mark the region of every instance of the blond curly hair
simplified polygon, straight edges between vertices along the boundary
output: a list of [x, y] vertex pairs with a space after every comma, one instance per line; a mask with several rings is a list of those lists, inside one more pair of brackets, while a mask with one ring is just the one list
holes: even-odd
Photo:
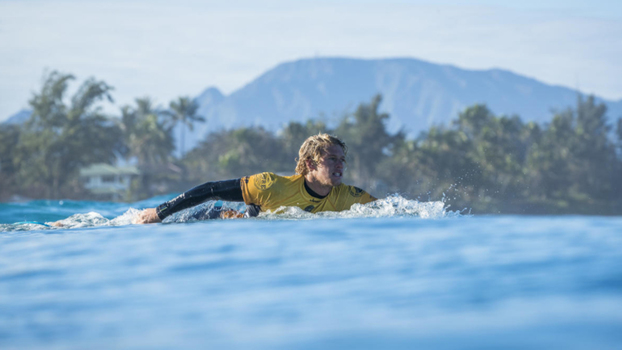
[[324, 133], [319, 133], [321, 134], [310, 136], [305, 140], [300, 148], [295, 171], [296, 173], [304, 176], [310, 172], [306, 160], [312, 160], [313, 163], [317, 163], [327, 148], [334, 145], [339, 145], [343, 150], [345, 156], [347, 153], [347, 148], [346, 143], [334, 136]]

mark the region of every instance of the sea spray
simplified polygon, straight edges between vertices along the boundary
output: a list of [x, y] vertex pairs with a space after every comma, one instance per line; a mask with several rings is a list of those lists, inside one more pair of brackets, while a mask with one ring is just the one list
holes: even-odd
[[[394, 194], [382, 199], [366, 204], [354, 204], [349, 210], [338, 212], [322, 212], [313, 214], [296, 207], [282, 207], [272, 211], [263, 212], [254, 220], [304, 220], [356, 218], [365, 218], [412, 217], [426, 219], [438, 219], [453, 218], [465, 216], [458, 211], [450, 211], [443, 201], [437, 201], [421, 202], [404, 198], [398, 194]], [[54, 222], [45, 222], [51, 227], [23, 223], [7, 224], [0, 224], [0, 231], [17, 231], [48, 230], [130, 225], [135, 217], [139, 214], [141, 210], [130, 208], [122, 214], [110, 219], [95, 211], [74, 214], [64, 219]], [[199, 222], [197, 218], [217, 205], [225, 209], [231, 209], [242, 212], [246, 210], [246, 204], [238, 202], [209, 201], [171, 215], [164, 220], [164, 224]]]
[[334, 218], [356, 218], [379, 217], [416, 217], [426, 219], [437, 219], [463, 216], [459, 211], [452, 212], [448, 210], [442, 201], [422, 202], [406, 199], [399, 195], [391, 195], [386, 198], [365, 204], [355, 204], [348, 210], [337, 212], [321, 212], [316, 214], [308, 213], [297, 207], [283, 207], [279, 208], [274, 211], [261, 213], [259, 218], [266, 219], [311, 219]]

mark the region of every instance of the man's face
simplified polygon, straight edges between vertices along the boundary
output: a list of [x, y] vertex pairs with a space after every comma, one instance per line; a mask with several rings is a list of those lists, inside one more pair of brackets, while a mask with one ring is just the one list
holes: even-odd
[[326, 148], [319, 160], [315, 165], [310, 167], [310, 174], [324, 186], [337, 186], [341, 183], [346, 163], [344, 151], [339, 145], [332, 145]]

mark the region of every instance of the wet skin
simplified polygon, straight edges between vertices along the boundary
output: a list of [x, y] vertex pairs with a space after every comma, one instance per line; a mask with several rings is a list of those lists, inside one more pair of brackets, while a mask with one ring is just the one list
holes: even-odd
[[313, 162], [312, 160], [307, 160], [307, 165], [309, 169], [309, 173], [305, 176], [305, 180], [308, 186], [316, 193], [323, 196], [328, 195], [332, 187], [340, 185], [342, 182], [343, 174], [345, 170], [346, 162], [344, 151], [339, 145], [332, 145], [327, 148], [317, 162]]

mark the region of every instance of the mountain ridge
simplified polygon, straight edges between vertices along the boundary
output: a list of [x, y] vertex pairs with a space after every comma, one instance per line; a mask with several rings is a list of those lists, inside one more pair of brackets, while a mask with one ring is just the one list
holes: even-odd
[[[560, 111], [575, 106], [578, 95], [587, 96], [577, 90], [562, 86], [543, 83], [536, 78], [524, 76], [502, 68], [494, 68], [482, 70], [469, 70], [446, 64], [438, 64], [414, 58], [363, 59], [344, 57], [301, 58], [278, 64], [227, 95], [214, 86], [208, 87], [194, 98], [199, 105], [198, 114], [207, 118], [207, 122], [195, 124], [194, 132], [186, 132], [185, 150], [191, 149], [210, 132], [244, 126], [261, 126], [276, 132], [290, 121], [303, 122], [310, 118], [322, 119], [333, 127], [344, 114], [353, 112], [359, 104], [369, 102], [374, 95], [380, 94], [384, 97], [379, 109], [391, 115], [388, 125], [390, 131], [405, 130], [411, 138], [434, 125], [446, 124], [457, 117], [459, 112], [477, 103], [485, 104], [497, 115], [519, 115], [523, 120], [544, 123], [550, 121], [553, 115], [552, 110]], [[622, 114], [622, 99], [613, 101], [597, 97], [596, 101], [607, 104], [609, 120], [612, 125]], [[6, 120], [4, 124], [23, 122], [29, 111], [22, 110]]]
[[[340, 57], [324, 57], [320, 58], [305, 58], [282, 63], [270, 69], [216, 103], [197, 98], [200, 107], [198, 112], [207, 118], [207, 123], [197, 125], [187, 144], [194, 145], [209, 132], [225, 128], [260, 125], [275, 132], [291, 120], [302, 121], [323, 116], [333, 122], [344, 113], [352, 112], [361, 102], [369, 102], [374, 95], [379, 94], [383, 96], [381, 111], [392, 115], [388, 126], [393, 132], [403, 127], [411, 137], [435, 125], [446, 124], [457, 117], [458, 113], [468, 106], [478, 103], [486, 104], [496, 115], [518, 115], [525, 121], [547, 122], [552, 116], [551, 110], [562, 110], [575, 105], [577, 96], [583, 94], [576, 90], [559, 85], [552, 85], [500, 68], [481, 70], [469, 70], [446, 64], [437, 64], [413, 58], [363, 59]], [[622, 114], [622, 100], [613, 102], [597, 97], [597, 101], [607, 103], [609, 115], [613, 120]]]

